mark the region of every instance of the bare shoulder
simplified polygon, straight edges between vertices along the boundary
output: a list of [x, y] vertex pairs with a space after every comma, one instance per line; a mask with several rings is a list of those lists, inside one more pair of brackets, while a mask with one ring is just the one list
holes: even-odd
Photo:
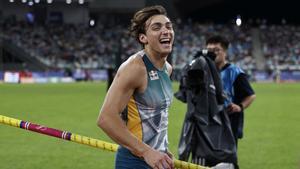
[[172, 73], [172, 69], [173, 69], [171, 64], [168, 62], [166, 62], [166, 67], [168, 71], [169, 77]]
[[131, 56], [121, 65], [119, 71], [118, 69], [118, 73], [120, 71], [124, 72], [123, 71], [127, 72], [128, 70], [134, 77], [134, 75], [138, 75], [146, 72], [146, 67], [145, 69], [144, 63], [142, 59], [142, 56], [138, 53], [135, 54]]
[[140, 88], [143, 86], [144, 82], [146, 79], [146, 68], [142, 59], [142, 57], [139, 52], [131, 56], [122, 64], [118, 70], [115, 78], [121, 81], [119, 82], [126, 83], [132, 87], [136, 88]]

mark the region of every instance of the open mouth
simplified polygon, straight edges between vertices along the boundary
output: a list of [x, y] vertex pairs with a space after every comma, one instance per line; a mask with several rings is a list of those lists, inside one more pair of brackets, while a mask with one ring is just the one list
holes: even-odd
[[159, 42], [162, 44], [166, 45], [170, 45], [171, 43], [171, 39], [169, 38], [162, 38], [162, 40], [161, 38]]

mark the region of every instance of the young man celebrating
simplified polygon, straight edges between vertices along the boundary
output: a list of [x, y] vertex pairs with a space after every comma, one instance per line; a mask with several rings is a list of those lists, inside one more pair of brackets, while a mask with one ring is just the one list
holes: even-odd
[[[172, 100], [173, 95], [171, 82], [169, 77], [171, 73], [172, 69], [171, 65], [166, 61], [168, 56], [172, 50], [174, 38], [174, 33], [171, 21], [167, 16], [165, 9], [161, 6], [151, 6], [140, 10], [133, 16], [130, 32], [142, 46], [143, 50], [136, 53], [129, 57], [120, 67], [109, 89], [99, 115], [97, 123], [100, 128], [111, 138], [120, 145], [116, 157], [115, 169], [147, 169], [151, 168], [158, 169], [170, 169], [174, 168], [173, 161], [168, 152], [167, 128], [168, 122], [168, 109]], [[125, 108], [127, 107], [126, 123], [121, 119], [120, 114]]]

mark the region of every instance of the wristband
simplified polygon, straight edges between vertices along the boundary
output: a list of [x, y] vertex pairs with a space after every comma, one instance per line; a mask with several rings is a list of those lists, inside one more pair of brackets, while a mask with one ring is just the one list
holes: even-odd
[[241, 112], [245, 111], [244, 110], [244, 106], [240, 103], [237, 105], [241, 108]]

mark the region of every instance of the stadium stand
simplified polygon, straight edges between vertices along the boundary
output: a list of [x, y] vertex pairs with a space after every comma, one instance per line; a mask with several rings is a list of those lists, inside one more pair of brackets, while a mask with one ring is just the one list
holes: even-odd
[[[33, 57], [38, 59], [45, 64], [49, 66], [54, 66], [58, 68], [75, 67], [79, 67], [91, 69], [102, 68], [112, 64], [117, 55], [120, 55], [123, 60], [139, 47], [132, 38], [130, 38], [126, 31], [127, 27], [122, 25], [110, 27], [100, 23], [95, 27], [92, 28], [87, 26], [70, 24], [60, 25], [49, 25], [45, 26], [37, 25], [31, 25], [24, 22], [16, 22], [2, 25], [2, 38], [10, 41], [22, 48]], [[189, 24], [176, 25], [177, 31], [173, 55], [174, 65], [179, 68], [186, 63], [190, 61], [194, 53], [199, 50], [204, 48], [205, 38], [214, 34], [226, 34], [233, 42], [229, 50], [230, 60], [240, 63], [242, 65], [247, 65], [254, 63], [251, 55], [252, 47], [250, 29], [243, 30], [233, 25], [219, 25], [207, 24], [191, 23]], [[120, 39], [121, 44], [115, 43], [115, 39]]]
[[[118, 67], [120, 63], [124, 60], [140, 47], [127, 33], [129, 20], [124, 20], [124, 13], [111, 15], [106, 13], [98, 14], [95, 20], [97, 24], [91, 25], [69, 21], [65, 22], [56, 22], [42, 23], [21, 19], [20, 14], [15, 15], [12, 11], [10, 15], [0, 15], [0, 39], [10, 43], [24, 53], [23, 55], [39, 61], [40, 65], [44, 65], [45, 70], [65, 70], [70, 75], [77, 72], [78, 77], [86, 72]], [[177, 17], [174, 21], [174, 25], [176, 32], [174, 47], [171, 62], [175, 69], [173, 77], [176, 79], [176, 74], [184, 65], [190, 61], [195, 53], [205, 47], [205, 39], [214, 34], [221, 34], [226, 36], [231, 42], [229, 49], [229, 60], [235, 63], [244, 69], [247, 73], [251, 75], [253, 80], [271, 79], [276, 75], [283, 71], [288, 70], [299, 71], [300, 51], [300, 47], [298, 42], [300, 37], [300, 30], [299, 26], [291, 25], [284, 23], [277, 25], [266, 24], [266, 22], [258, 22], [258, 27], [243, 23], [242, 27], [231, 23], [198, 22], [191, 19], [180, 19]], [[79, 9], [78, 13], [83, 11], [85, 19], [87, 10], [74, 8], [74, 13]], [[3, 57], [6, 53], [2, 52], [0, 65], [3, 64]], [[25, 65], [21, 60], [18, 69]], [[1, 45], [0, 49], [4, 49], [5, 45]], [[16, 10], [21, 9], [20, 4]], [[23, 14], [27, 14], [23, 9]], [[32, 69], [27, 67], [25, 69]]]

